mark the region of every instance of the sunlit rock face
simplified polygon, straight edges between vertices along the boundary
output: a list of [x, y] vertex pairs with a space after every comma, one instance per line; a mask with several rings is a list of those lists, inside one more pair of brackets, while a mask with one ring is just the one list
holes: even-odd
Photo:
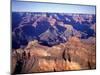
[[46, 13], [34, 12], [36, 13], [28, 12], [13, 12], [12, 15], [12, 39], [12, 55], [11, 53], [12, 59], [12, 72], [13, 74], [26, 73], [46, 72], [56, 72], [61, 71], [78, 70], [91, 69], [95, 69], [96, 67], [96, 27], [95, 29], [96, 23], [96, 16], [93, 14], [77, 14], [55, 13]]
[[96, 67], [96, 59], [95, 59], [96, 57], [95, 44], [90, 43], [89, 45], [87, 42], [86, 42], [76, 37], [70, 37], [67, 42], [59, 44], [59, 45], [54, 46], [50, 47], [39, 44], [38, 41], [30, 41], [27, 46], [23, 49], [17, 49], [13, 51], [12, 56], [13, 60], [12, 61], [13, 66], [12, 71], [12, 73], [28, 73], [45, 72], [62, 71], [76, 70], [91, 69], [95, 69]]

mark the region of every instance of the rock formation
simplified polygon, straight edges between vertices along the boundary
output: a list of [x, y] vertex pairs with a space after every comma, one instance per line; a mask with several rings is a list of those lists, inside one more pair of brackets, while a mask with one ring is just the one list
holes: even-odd
[[27, 46], [23, 49], [17, 49], [12, 52], [12, 73], [28, 73], [45, 72], [62, 71], [77, 70], [91, 69], [95, 69], [96, 67], [96, 61], [95, 57], [96, 59], [95, 50], [95, 44], [87, 44], [86, 42], [82, 42], [79, 38], [75, 37], [70, 37], [68, 40], [68, 42], [62, 43], [61, 44], [50, 47], [39, 44], [38, 41], [30, 41]]

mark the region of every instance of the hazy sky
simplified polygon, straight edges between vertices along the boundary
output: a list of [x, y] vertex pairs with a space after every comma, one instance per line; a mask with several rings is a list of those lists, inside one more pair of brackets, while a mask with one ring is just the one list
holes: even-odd
[[62, 4], [47, 3], [43, 3], [33, 2], [25, 2], [13, 0], [12, 3], [12, 11], [15, 12], [50, 12], [65, 13], [78, 13], [91, 14], [95, 14], [95, 9], [96, 11], [95, 6], [91, 6], [77, 5]]

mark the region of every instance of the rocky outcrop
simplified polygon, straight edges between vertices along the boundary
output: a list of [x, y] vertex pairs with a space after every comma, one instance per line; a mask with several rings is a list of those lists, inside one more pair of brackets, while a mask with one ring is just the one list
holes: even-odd
[[86, 44], [88, 43], [81, 41], [79, 38], [75, 37], [70, 37], [68, 40], [68, 42], [62, 43], [61, 44], [50, 47], [39, 44], [38, 41], [30, 41], [27, 46], [23, 49], [17, 49], [12, 52], [12, 73], [29, 73], [44, 72], [48, 72], [63, 71], [76, 70], [91, 69], [95, 69], [96, 67], [96, 59], [95, 59], [96, 57], [95, 44]]

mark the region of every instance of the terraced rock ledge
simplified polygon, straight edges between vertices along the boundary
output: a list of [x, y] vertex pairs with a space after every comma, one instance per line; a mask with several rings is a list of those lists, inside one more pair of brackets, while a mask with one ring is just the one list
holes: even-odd
[[69, 38], [67, 42], [63, 43], [58, 44], [60, 45], [55, 45], [51, 47], [45, 46], [38, 43], [38, 41], [34, 40], [35, 41], [30, 41], [26, 47], [22, 49], [22, 48], [17, 49], [12, 51], [12, 73], [18, 74], [21, 73], [28, 73], [45, 72], [50, 72], [61, 71], [78, 70], [91, 69], [95, 69], [96, 67], [96, 56], [95, 45], [95, 41], [93, 44], [93, 42], [89, 44], [87, 42], [83, 42], [83, 41], [76, 37], [73, 37]]

